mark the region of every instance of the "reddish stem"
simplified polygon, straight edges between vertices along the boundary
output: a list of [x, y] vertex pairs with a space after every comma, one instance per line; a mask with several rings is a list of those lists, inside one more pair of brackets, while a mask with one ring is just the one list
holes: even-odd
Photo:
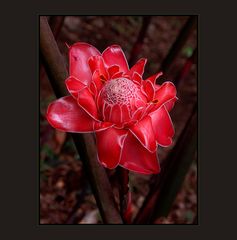
[[182, 79], [185, 79], [189, 73], [193, 64], [195, 64], [197, 60], [197, 47], [193, 52], [192, 54], [186, 61], [180, 72], [179, 72], [177, 76], [173, 82], [176, 86], [177, 87]]
[[175, 41], [171, 47], [167, 55], [163, 61], [159, 70], [160, 71], [161, 71], [165, 74], [160, 78], [159, 79], [159, 84], [160, 84], [164, 82], [166, 78], [166, 74], [168, 71], [171, 65], [174, 61], [179, 53], [182, 49], [194, 27], [197, 20], [197, 16], [193, 15], [194, 16], [190, 16], [187, 21], [184, 25], [180, 31], [180, 32]]
[[140, 30], [136, 41], [132, 49], [130, 54], [129, 65], [132, 66], [135, 62], [136, 61], [138, 56], [142, 49], [144, 41], [147, 31], [149, 25], [151, 21], [151, 16], [144, 16], [143, 18], [142, 25]]
[[117, 172], [119, 184], [119, 190], [120, 208], [120, 213], [124, 222], [124, 223], [128, 224], [131, 223], [131, 217], [132, 213], [131, 204], [131, 193], [129, 190], [129, 171], [121, 167], [117, 167]]

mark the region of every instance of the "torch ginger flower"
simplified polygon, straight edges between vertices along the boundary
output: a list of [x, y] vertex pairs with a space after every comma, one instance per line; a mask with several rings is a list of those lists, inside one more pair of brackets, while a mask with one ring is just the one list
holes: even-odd
[[104, 50], [102, 54], [94, 47], [86, 43], [79, 42], [69, 47], [69, 76], [65, 82], [67, 88], [71, 96], [65, 96], [51, 103], [48, 108], [47, 113], [47, 121], [55, 128], [62, 131], [78, 133], [95, 132], [99, 163], [106, 167], [112, 169], [119, 165], [129, 170], [144, 174], [154, 174], [160, 171], [159, 163], [156, 152], [158, 145], [163, 146], [169, 146], [172, 142], [172, 138], [174, 134], [174, 129], [168, 112], [170, 111], [177, 99], [175, 86], [170, 82], [165, 82], [160, 86], [155, 83], [161, 72], [143, 80], [142, 77], [147, 59], [141, 58], [130, 70], [125, 56], [119, 45], [113, 45]]

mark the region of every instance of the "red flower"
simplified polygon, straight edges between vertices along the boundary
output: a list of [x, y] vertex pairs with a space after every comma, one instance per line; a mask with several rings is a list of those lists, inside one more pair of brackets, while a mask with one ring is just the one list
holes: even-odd
[[176, 100], [176, 87], [170, 82], [165, 82], [160, 86], [155, 84], [156, 79], [161, 75], [161, 72], [143, 80], [142, 76], [147, 59], [142, 58], [130, 69], [129, 69], [125, 56], [121, 48], [117, 45], [113, 45], [107, 48], [102, 54], [94, 47], [86, 43], [79, 42], [73, 45], [69, 49], [69, 76], [65, 83], [71, 96], [67, 96], [57, 100], [49, 105], [47, 113], [47, 118], [49, 122], [53, 127], [62, 131], [73, 132], [95, 132], [97, 141], [98, 157], [99, 161], [106, 167], [112, 169], [119, 165], [133, 171], [145, 174], [149, 174], [158, 173], [160, 169], [156, 153], [157, 145], [168, 146], [172, 143], [172, 138], [174, 134], [174, 129], [168, 112], [173, 106]]

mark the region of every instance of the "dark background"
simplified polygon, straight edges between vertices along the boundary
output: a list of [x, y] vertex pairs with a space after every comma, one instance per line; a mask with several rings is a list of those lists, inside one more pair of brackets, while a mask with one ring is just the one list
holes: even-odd
[[[45, 115], [48, 105], [55, 97], [44, 70], [40, 69], [40, 191], [40, 224], [102, 223], [93, 195], [87, 182], [87, 177], [83, 173], [83, 166], [71, 140], [66, 134], [55, 130], [48, 124]], [[119, 44], [125, 52], [126, 58], [130, 59], [133, 46], [136, 42], [142, 25], [143, 16], [64, 16], [64, 21], [61, 30], [57, 35], [57, 42], [67, 64], [68, 58], [68, 49], [65, 43], [70, 45], [78, 41], [82, 41], [92, 44], [102, 52], [108, 45]], [[144, 75], [144, 79], [158, 71], [183, 27], [190, 16], [152, 16], [146, 31], [142, 47], [134, 60], [144, 57], [148, 59]], [[190, 168], [168, 216], [155, 219], [154, 223], [161, 224], [192, 224], [197, 214], [197, 152], [193, 159], [193, 163]], [[177, 89], [179, 99], [171, 113], [172, 118], [176, 132], [172, 146], [165, 148], [159, 147], [158, 154], [161, 162], [166, 160], [167, 156], [172, 149], [185, 126], [197, 99], [197, 71], [196, 64], [193, 64], [188, 75], [180, 79]], [[177, 80], [179, 74], [185, 63], [197, 47], [197, 21], [190, 32], [188, 37], [180, 51], [171, 63], [164, 76], [164, 80], [169, 81]], [[142, 204], [149, 190], [152, 177], [131, 172], [130, 177], [133, 205], [133, 216], [135, 216]], [[114, 171], [109, 171], [112, 184], [114, 177]], [[49, 16], [49, 23], [53, 18]], [[75, 204], [79, 205], [75, 210]], [[70, 220], [73, 216], [74, 220]]]
[[[5, 67], [2, 72], [2, 78], [10, 81], [2, 81], [2, 89], [10, 89], [15, 98], [9, 98], [9, 91], [3, 91], [1, 97], [8, 104], [2, 104], [2, 111], [7, 117], [1, 119], [1, 123], [5, 126], [2, 130], [2, 139], [8, 139], [3, 142], [2, 158], [7, 160], [1, 162], [2, 169], [1, 178], [1, 191], [6, 197], [1, 197], [1, 213], [2, 235], [10, 239], [15, 239], [21, 237], [28, 239], [56, 238], [62, 240], [71, 237], [95, 238], [99, 236], [105, 239], [128, 237], [142, 239], [148, 236], [169, 239], [179, 238], [188, 239], [212, 238], [221, 239], [236, 235], [235, 225], [236, 193], [232, 187], [225, 187], [236, 181], [235, 140], [235, 134], [231, 134], [235, 129], [236, 115], [233, 111], [235, 104], [233, 97], [237, 88], [235, 79], [236, 71], [236, 57], [233, 53], [236, 49], [236, 35], [235, 28], [236, 16], [235, 12], [236, 6], [233, 0], [221, 2], [204, 1], [158, 1], [123, 1], [110, 3], [102, 1], [97, 3], [68, 1], [64, 3], [52, 0], [51, 2], [42, 0], [38, 3], [27, 1], [15, 2], [13, 7], [13, 2], [4, 2], [3, 12], [0, 17], [4, 22], [2, 29], [5, 35], [1, 39], [2, 46], [1, 65]], [[200, 42], [199, 95], [200, 110], [199, 119], [199, 150], [202, 161], [199, 168], [200, 182], [199, 186], [200, 192], [199, 210], [200, 216], [199, 226], [191, 225], [182, 226], [178, 225], [128, 226], [122, 225], [112, 226], [86, 225], [66, 226], [56, 225], [52, 226], [38, 225], [38, 185], [38, 166], [39, 144], [39, 107], [39, 88], [37, 79], [38, 73], [38, 51], [39, 47], [38, 32], [38, 15], [53, 14], [66, 14], [71, 14], [157, 14], [200, 14]], [[24, 108], [16, 108], [16, 98], [20, 99]], [[229, 87], [227, 91], [223, 91], [223, 83], [226, 79]], [[223, 111], [220, 115], [220, 104], [215, 103], [222, 97], [221, 106]], [[14, 55], [15, 57], [14, 71], [12, 71], [12, 61]], [[8, 136], [15, 133], [14, 142]], [[16, 116], [22, 116], [17, 118], [18, 121], [16, 125]], [[14, 81], [14, 88], [11, 86]], [[9, 55], [9, 45], [11, 51]]]

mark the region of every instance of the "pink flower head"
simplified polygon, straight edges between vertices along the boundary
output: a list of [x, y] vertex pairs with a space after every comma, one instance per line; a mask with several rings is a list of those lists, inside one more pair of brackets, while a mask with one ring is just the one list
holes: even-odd
[[86, 43], [79, 42], [69, 47], [69, 76], [65, 82], [68, 90], [71, 96], [63, 97], [51, 103], [48, 108], [47, 114], [47, 118], [49, 122], [53, 127], [62, 131], [82, 133], [87, 132], [95, 132], [98, 152], [98, 158], [101, 164], [106, 167], [112, 169], [119, 165], [127, 169], [144, 174], [152, 174], [160, 172], [160, 168], [156, 153], [157, 145], [164, 146], [169, 146], [172, 142], [172, 138], [174, 134], [174, 129], [168, 112], [170, 111], [177, 99], [175, 86], [170, 82], [165, 82], [160, 86], [155, 83], [161, 72], [143, 80], [142, 77], [147, 59], [140, 59], [130, 70], [125, 56], [119, 45], [113, 45], [104, 50], [102, 54], [94, 47]]

